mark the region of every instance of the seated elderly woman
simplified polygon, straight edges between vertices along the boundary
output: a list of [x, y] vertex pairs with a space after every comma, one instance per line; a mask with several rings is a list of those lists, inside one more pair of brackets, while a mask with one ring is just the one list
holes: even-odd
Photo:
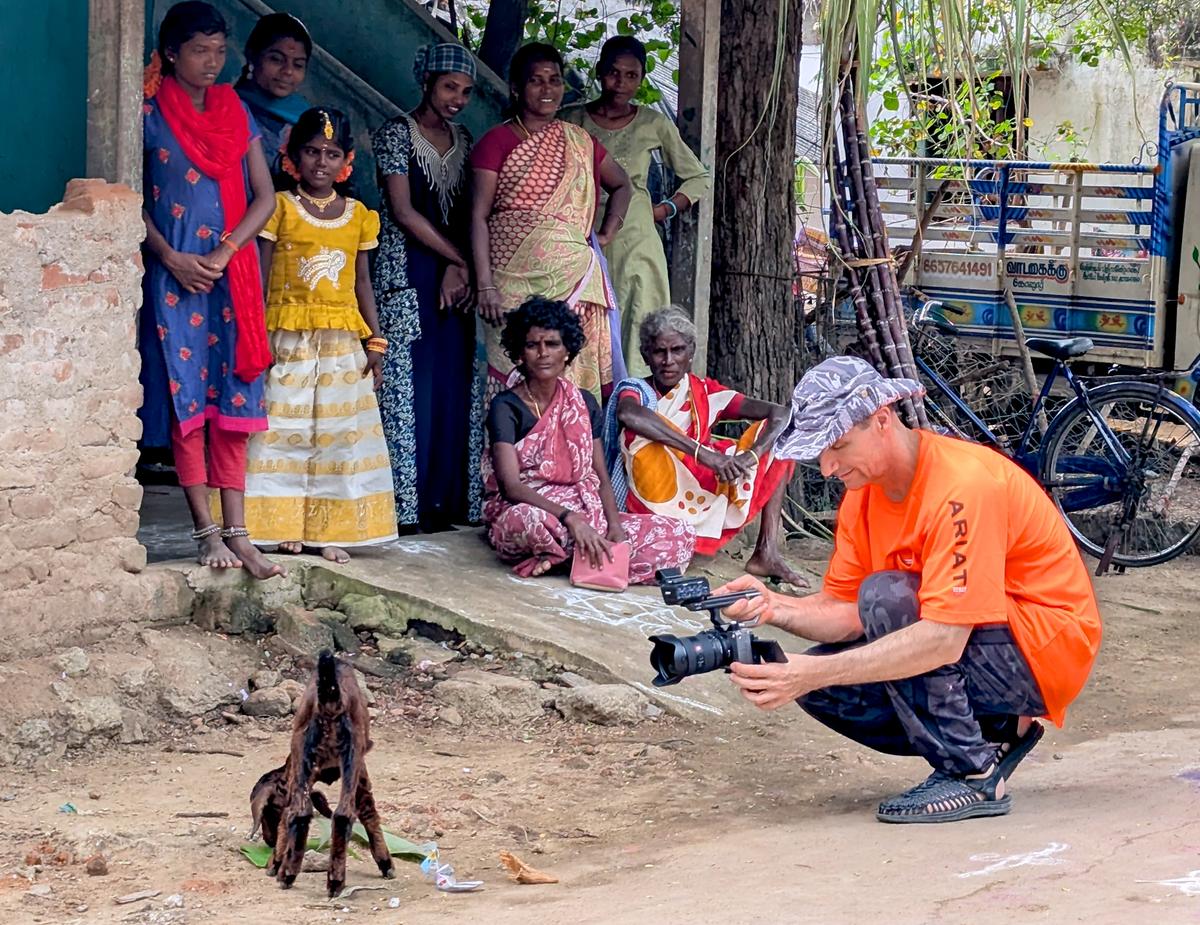
[[[686, 521], [696, 529], [696, 554], [713, 555], [761, 512], [758, 540], [745, 571], [807, 587], [807, 582], [786, 563], [779, 549], [782, 500], [794, 464], [773, 459], [770, 454], [775, 438], [787, 423], [788, 411], [782, 406], [743, 395], [715, 381], [690, 373], [696, 344], [696, 327], [682, 310], [674, 306], [649, 314], [640, 325], [640, 350], [652, 373], [647, 379], [626, 379], [617, 386], [609, 410], [606, 438], [609, 466], [618, 501], [631, 513], [664, 515]], [[755, 422], [736, 440], [715, 437], [711, 431], [718, 421], [746, 420]]]
[[605, 467], [603, 446], [598, 437], [603, 423], [595, 397], [563, 378], [569, 365], [583, 348], [586, 339], [578, 316], [566, 303], [534, 296], [507, 316], [501, 344], [516, 367], [509, 381], [512, 387], [496, 396], [490, 407], [487, 424], [491, 447], [482, 464], [485, 488], [484, 518], [488, 526], [488, 539], [502, 560], [515, 563], [514, 571], [523, 578], [541, 575], [581, 551], [598, 568], [614, 543], [626, 541], [630, 547], [630, 583], [652, 583], [656, 569], [667, 567], [687, 568], [693, 553], [695, 530], [685, 522], [651, 513], [633, 514], [618, 511]]

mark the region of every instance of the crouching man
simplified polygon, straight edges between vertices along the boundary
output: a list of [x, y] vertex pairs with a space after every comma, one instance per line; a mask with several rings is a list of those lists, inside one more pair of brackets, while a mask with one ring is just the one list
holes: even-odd
[[935, 770], [924, 782], [880, 804], [877, 818], [891, 823], [934, 823], [1007, 813], [1012, 808], [1005, 782], [1044, 732], [1033, 718], [1046, 716], [1061, 727], [1066, 709], [1086, 682], [1101, 640], [1100, 618], [1089, 575], [1053, 501], [1023, 469], [992, 449], [903, 425], [893, 405], [923, 390], [915, 380], [885, 379], [863, 360], [836, 356], [809, 370], [794, 391], [790, 423], [774, 444], [776, 458], [819, 462], [823, 476], [839, 478], [848, 489], [839, 510], [835, 549], [821, 591], [801, 598], [772, 593], [751, 576], [743, 576], [716, 592], [757, 588], [763, 596], [726, 609], [730, 619], [754, 618], [820, 644], [779, 664], [733, 664], [732, 680], [753, 704], [771, 710], [794, 700], [810, 715], [841, 734], [880, 752], [923, 757]]

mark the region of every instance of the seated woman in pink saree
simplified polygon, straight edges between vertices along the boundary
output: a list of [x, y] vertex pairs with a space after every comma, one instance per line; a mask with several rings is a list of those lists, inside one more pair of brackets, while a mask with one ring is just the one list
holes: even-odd
[[630, 583], [652, 583], [656, 569], [667, 567], [687, 568], [693, 553], [696, 532], [690, 524], [669, 517], [619, 513], [607, 475], [600, 439], [601, 413], [594, 396], [564, 379], [568, 365], [582, 350], [585, 339], [579, 317], [564, 302], [532, 297], [508, 316], [503, 334], [503, 346], [516, 368], [513, 377], [517, 384], [496, 396], [489, 410], [488, 427], [491, 446], [483, 461], [485, 492], [484, 518], [488, 526], [488, 539], [503, 561], [515, 563], [514, 571], [523, 578], [537, 576], [570, 559], [577, 550], [598, 568], [614, 543], [627, 541], [630, 547]]

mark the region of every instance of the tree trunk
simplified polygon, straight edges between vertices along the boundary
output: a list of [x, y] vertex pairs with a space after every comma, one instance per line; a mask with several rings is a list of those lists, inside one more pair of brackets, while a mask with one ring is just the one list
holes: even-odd
[[507, 79], [509, 64], [513, 55], [521, 43], [524, 36], [525, 23], [529, 10], [529, 0], [491, 0], [477, 56], [501, 78]]
[[765, 114], [778, 42], [779, 6], [770, 0], [764, 5], [746, 0], [722, 0], [721, 36], [714, 199], [713, 274], [710, 308], [709, 372], [723, 382], [758, 398], [786, 404], [800, 375], [803, 338], [802, 318], [793, 298], [795, 215], [795, 131], [803, 8], [800, 0], [786, 0], [788, 13], [777, 99]]

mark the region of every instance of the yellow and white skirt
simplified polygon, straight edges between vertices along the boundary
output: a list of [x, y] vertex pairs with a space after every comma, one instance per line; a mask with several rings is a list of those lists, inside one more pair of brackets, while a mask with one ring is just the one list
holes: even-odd
[[253, 434], [249, 442], [245, 499], [246, 525], [256, 543], [300, 542], [312, 546], [362, 546], [385, 542], [398, 537], [391, 468], [372, 378], [361, 375], [367, 358], [355, 334], [345, 330], [321, 329], [306, 331], [276, 330], [270, 334], [274, 364], [268, 372], [265, 393], [270, 430]]

